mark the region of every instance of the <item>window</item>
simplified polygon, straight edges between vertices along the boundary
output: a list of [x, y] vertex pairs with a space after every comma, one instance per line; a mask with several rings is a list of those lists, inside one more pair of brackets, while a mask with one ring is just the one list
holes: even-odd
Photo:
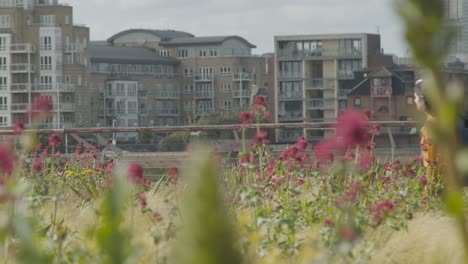
[[51, 84], [52, 82], [52, 76], [48, 75], [44, 75], [40, 76], [41, 85], [42, 84]]
[[119, 114], [125, 114], [125, 102], [123, 101], [117, 101], [116, 106], [118, 115]]
[[6, 90], [7, 88], [7, 77], [0, 77], [0, 90]]
[[82, 84], [82, 77], [83, 76], [79, 75], [77, 77], [77, 85], [81, 86]]
[[184, 77], [191, 77], [193, 75], [193, 71], [192, 68], [184, 68]]
[[6, 127], [8, 126], [8, 122], [7, 119], [9, 119], [5, 116], [0, 116], [0, 127]]
[[223, 83], [220, 88], [221, 91], [224, 92], [230, 92], [231, 90], [231, 84], [229, 83]]
[[41, 36], [40, 39], [40, 49], [43, 50], [51, 50], [52, 48], [52, 37], [50, 36]]
[[40, 69], [43, 70], [52, 70], [52, 57], [50, 56], [41, 56], [40, 59]]
[[216, 57], [217, 55], [217, 50], [215, 49], [211, 49], [210, 52], [210, 56], [212, 57]]
[[389, 81], [388, 79], [384, 78], [374, 78], [373, 81], [373, 85], [376, 86], [384, 86], [388, 85]]
[[188, 101], [184, 102], [184, 109], [185, 111], [189, 111], [192, 110], [192, 103], [191, 101]]
[[187, 49], [179, 49], [178, 52], [178, 57], [181, 58], [185, 58], [189, 57], [189, 53]]
[[40, 24], [44, 26], [54, 26], [55, 24], [55, 15], [40, 15]]
[[27, 25], [31, 26], [33, 23], [33, 17], [30, 15], [28, 15], [27, 18]]
[[10, 15], [0, 15], [0, 28], [7, 28], [11, 27], [11, 22]]
[[136, 84], [132, 84], [134, 83], [130, 84], [129, 85], [127, 95], [128, 96], [137, 96], [137, 89]]
[[7, 99], [7, 97], [0, 97], [0, 110], [8, 110]]
[[0, 38], [0, 50], [6, 50], [9, 43], [8, 44], [8, 40], [7, 37], [3, 36], [1, 37]]
[[192, 94], [194, 90], [193, 88], [193, 84], [188, 84], [184, 85], [184, 93], [188, 94]]
[[125, 97], [125, 88], [123, 83], [117, 83], [116, 86], [116, 96]]
[[389, 111], [388, 107], [384, 105], [385, 106], [380, 106], [377, 111], [377, 112], [382, 113], [388, 113]]
[[6, 70], [7, 68], [7, 58], [5, 57], [0, 57], [0, 70]]
[[358, 98], [354, 98], [354, 105], [358, 107], [361, 106], [361, 98], [357, 97]]
[[207, 52], [206, 50], [199, 50], [199, 57], [206, 57], [208, 53]]
[[414, 104], [414, 100], [412, 96], [409, 96], [405, 99], [407, 99], [407, 104], [410, 105]]
[[65, 75], [65, 83], [70, 83], [71, 81], [71, 79], [70, 75]]
[[232, 101], [230, 100], [226, 100], [228, 101], [222, 101], [221, 106], [223, 109], [228, 110], [232, 108]]
[[229, 75], [231, 72], [231, 68], [228, 66], [224, 66], [220, 68], [220, 74], [223, 75]]
[[107, 96], [113, 96], [113, 88], [111, 83], [109, 83], [107, 89]]
[[293, 78], [300, 78], [301, 76], [301, 62], [290, 62], [286, 61], [284, 62], [280, 62], [279, 65], [279, 73], [280, 77]]
[[68, 25], [70, 24], [70, 17], [71, 16], [67, 15], [65, 17], [65, 24]]
[[160, 50], [159, 53], [161, 57], [169, 57], [170, 55], [169, 51], [167, 50]]
[[128, 102], [128, 114], [136, 114], [137, 112], [137, 102]]

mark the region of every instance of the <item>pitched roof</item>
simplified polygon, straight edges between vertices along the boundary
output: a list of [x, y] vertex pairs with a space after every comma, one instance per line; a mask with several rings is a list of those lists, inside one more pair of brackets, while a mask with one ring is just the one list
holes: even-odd
[[142, 29], [129, 29], [120, 32], [114, 35], [107, 39], [107, 41], [112, 43], [115, 39], [129, 33], [144, 33], [151, 34], [158, 37], [162, 40], [169, 40], [174, 38], [193, 37], [195, 36], [191, 34], [186, 32], [173, 30], [164, 30]]
[[94, 62], [120, 63], [123, 64], [172, 64], [174, 65], [179, 63], [179, 61], [173, 58], [167, 57], [161, 57], [155, 52], [150, 49], [141, 47], [112, 46], [100, 45], [90, 45], [90, 53], [91, 61]]
[[219, 45], [223, 43], [225, 41], [229, 39], [236, 39], [242, 42], [251, 48], [256, 48], [256, 46], [252, 44], [245, 39], [241, 37], [237, 36], [207, 36], [203, 37], [184, 37], [174, 38], [169, 40], [161, 41], [160, 45], [165, 46], [180, 46], [203, 45]]
[[382, 78], [389, 77], [393, 76], [393, 73], [388, 70], [384, 65], [380, 70], [370, 73], [369, 78]]
[[397, 95], [404, 94], [406, 89], [404, 80], [400, 76], [394, 72], [385, 67], [381, 67], [380, 69], [372, 71], [372, 69], [363, 70], [368, 73], [367, 76], [362, 74], [363, 78], [359, 80], [359, 82], [346, 94], [353, 96], [370, 96], [371, 90], [371, 82], [372, 78], [392, 78], [392, 95]]

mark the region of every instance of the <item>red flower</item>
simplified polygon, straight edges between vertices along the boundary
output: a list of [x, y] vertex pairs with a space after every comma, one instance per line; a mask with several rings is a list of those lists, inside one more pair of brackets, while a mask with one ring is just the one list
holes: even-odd
[[266, 138], [268, 134], [268, 133], [263, 131], [259, 133], [258, 132], [255, 136], [254, 134], [253, 143], [254, 145], [258, 145], [267, 144], [269, 142]]
[[264, 97], [265, 96], [259, 95], [258, 95], [254, 97], [254, 104], [264, 106], [266, 107], [266, 101]]
[[52, 110], [52, 104], [51, 97], [45, 96], [39, 96], [34, 99], [30, 109], [28, 111], [29, 116], [34, 119], [38, 117], [44, 116], [48, 116]]
[[264, 114], [264, 119], [266, 120], [270, 119], [270, 112], [268, 111], [267, 110]]
[[15, 121], [15, 122], [12, 127], [15, 134], [18, 135], [22, 133], [24, 131], [25, 127], [23, 121], [19, 120]]
[[356, 236], [354, 230], [348, 227], [344, 227], [340, 230], [339, 234], [342, 239], [349, 241], [351, 241], [355, 240]]
[[332, 220], [328, 219], [325, 219], [323, 223], [325, 225], [323, 226], [330, 227], [334, 227], [335, 225], [335, 224]]
[[40, 158], [36, 157], [34, 160], [33, 169], [33, 171], [37, 172], [41, 172], [39, 171], [43, 170], [43, 166], [42, 162]]
[[143, 193], [138, 193], [136, 199], [140, 202], [142, 209], [146, 208], [147, 204], [148, 204], [147, 202], [147, 198], [145, 194]]
[[247, 112], [243, 112], [238, 116], [240, 117], [238, 117], [241, 122], [242, 120], [242, 122], [247, 124], [251, 124], [251, 119], [253, 118], [254, 114], [252, 111], [247, 111], [249, 112], [245, 111]]
[[126, 173], [129, 180], [132, 184], [140, 184], [148, 186], [150, 184], [148, 179], [145, 178], [143, 174], [143, 169], [141, 165], [136, 163], [131, 163], [127, 169], [127, 173]]
[[334, 157], [334, 151], [336, 147], [336, 142], [332, 139], [328, 139], [321, 141], [315, 146], [314, 151], [314, 156], [318, 159], [323, 162], [329, 162], [333, 161]]
[[12, 174], [14, 168], [14, 164], [15, 158], [10, 147], [6, 145], [2, 144], [0, 144], [0, 173], [3, 173], [9, 176], [10, 175]]
[[341, 113], [337, 120], [336, 125], [335, 123], [336, 142], [341, 149], [345, 150], [351, 147], [355, 147], [357, 145], [362, 145], [367, 143], [368, 137], [368, 122], [365, 116], [361, 113], [357, 111], [353, 110], [348, 110]]
[[48, 142], [49, 146], [53, 148], [57, 148], [61, 143], [61, 139], [59, 135], [54, 133], [55, 134], [52, 134], [49, 138]]

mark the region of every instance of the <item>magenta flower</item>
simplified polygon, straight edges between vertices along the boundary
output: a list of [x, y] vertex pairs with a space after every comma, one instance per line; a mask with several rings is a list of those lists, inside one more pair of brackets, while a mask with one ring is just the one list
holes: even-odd
[[313, 152], [315, 157], [320, 161], [325, 163], [332, 162], [334, 159], [334, 151], [336, 147], [336, 143], [334, 139], [332, 137], [331, 139], [327, 139], [319, 142], [315, 147]]
[[259, 95], [258, 95], [254, 97], [254, 104], [259, 105], [266, 107], [266, 101], [264, 97], [265, 96]]
[[146, 208], [147, 204], [148, 204], [147, 202], [147, 198], [145, 194], [143, 193], [138, 193], [136, 199], [137, 197], [138, 202], [139, 201], [142, 208], [142, 209]]
[[130, 182], [135, 185], [139, 184], [147, 186], [150, 184], [149, 180], [144, 177], [143, 173], [143, 169], [141, 165], [136, 163], [131, 163], [127, 169], [127, 176]]
[[263, 116], [265, 120], [269, 120], [270, 118], [270, 113], [271, 112], [267, 111], [263, 114], [265, 115]]
[[29, 116], [34, 119], [38, 118], [39, 117], [45, 117], [49, 115], [52, 110], [52, 102], [51, 97], [45, 96], [39, 96], [34, 99], [34, 100], [29, 110], [28, 111]]
[[253, 118], [254, 114], [252, 111], [245, 111], [247, 112], [243, 112], [238, 116], [239, 120], [246, 124], [251, 124], [251, 119]]
[[368, 139], [368, 132], [367, 130], [369, 125], [368, 121], [365, 116], [361, 113], [357, 111], [353, 110], [348, 110], [341, 113], [338, 117], [335, 126], [336, 142], [341, 149], [344, 150], [360, 145], [366, 144]]
[[375, 158], [370, 152], [366, 151], [362, 151], [359, 156], [358, 166], [362, 169], [364, 170], [368, 170], [375, 161]]
[[61, 143], [61, 139], [59, 135], [55, 133], [53, 134], [49, 137], [48, 144], [50, 147], [55, 148], [59, 147]]
[[15, 158], [11, 149], [10, 146], [4, 144], [0, 144], [0, 173], [2, 173], [8, 176], [12, 174], [14, 167]]
[[19, 120], [18, 120], [13, 124], [12, 128], [15, 134], [18, 135], [20, 134], [24, 131], [25, 127], [23, 121]]

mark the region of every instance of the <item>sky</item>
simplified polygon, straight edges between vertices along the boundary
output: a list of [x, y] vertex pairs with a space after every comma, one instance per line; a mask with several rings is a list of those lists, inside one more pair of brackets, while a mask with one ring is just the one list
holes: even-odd
[[258, 47], [252, 53], [259, 54], [273, 51], [273, 37], [279, 35], [323, 34], [336, 33], [380, 33], [382, 46], [386, 53], [407, 56], [407, 49], [402, 36], [402, 26], [394, 9], [393, 4], [395, 0], [130, 0], [60, 0], [74, 7], [74, 24], [84, 24], [90, 27], [91, 40], [104, 40], [121, 31], [132, 28], [161, 29], [172, 29], [188, 32], [198, 36], [213, 36], [236, 35], [241, 36]]

